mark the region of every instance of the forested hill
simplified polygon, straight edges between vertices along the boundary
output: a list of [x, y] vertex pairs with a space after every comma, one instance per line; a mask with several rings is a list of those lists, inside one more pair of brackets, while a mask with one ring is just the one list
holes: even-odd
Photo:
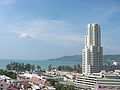
[[82, 56], [80, 55], [75, 55], [73, 56], [65, 56], [53, 59], [48, 59], [51, 61], [81, 61], [82, 60]]
[[111, 60], [120, 61], [120, 54], [118, 55], [104, 55], [104, 60]]
[[[75, 55], [71, 56], [65, 56], [54, 59], [48, 59], [51, 61], [80, 61], [81, 63], [82, 59], [82, 56], [80, 55]], [[105, 62], [110, 60], [119, 61], [120, 61], [120, 55], [105, 55], [104, 54], [103, 59]]]

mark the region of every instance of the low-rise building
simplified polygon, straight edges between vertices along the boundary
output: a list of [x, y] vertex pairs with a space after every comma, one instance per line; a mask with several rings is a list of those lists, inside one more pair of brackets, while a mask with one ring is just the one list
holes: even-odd
[[99, 73], [95, 73], [88, 75], [80, 75], [75, 81], [75, 86], [81, 88], [82, 88], [86, 90], [109, 90], [113, 89], [116, 90], [120, 90], [120, 74], [115, 72], [107, 72], [103, 71]]
[[12, 80], [10, 77], [4, 75], [0, 75], [0, 90], [20, 90], [20, 84], [19, 86], [15, 84], [11, 83], [11, 79]]
[[30, 80], [29, 82], [30, 86], [31, 84], [32, 90], [39, 90], [44, 88], [46, 90], [55, 90], [55, 88], [49, 85], [51, 84], [45, 79], [43, 79], [36, 77], [33, 76]]
[[40, 78], [42, 78], [36, 74], [32, 73], [33, 74], [29, 73], [25, 73], [23, 74], [18, 74], [17, 77], [18, 80], [25, 79], [30, 79], [34, 76]]
[[[20, 82], [18, 83], [22, 84], [23, 89], [24, 88], [28, 88], [26, 86], [30, 87], [31, 89], [32, 90], [55, 90], [55, 88], [51, 86], [50, 85], [48, 81], [47, 82], [46, 77], [51, 77], [49, 78], [56, 77], [56, 75], [50, 75], [42, 72], [40, 75], [34, 73], [30, 74], [32, 73], [28, 73], [18, 74], [17, 77], [18, 81], [25, 81], [27, 82]], [[27, 84], [25, 85], [23, 85], [23, 83]]]

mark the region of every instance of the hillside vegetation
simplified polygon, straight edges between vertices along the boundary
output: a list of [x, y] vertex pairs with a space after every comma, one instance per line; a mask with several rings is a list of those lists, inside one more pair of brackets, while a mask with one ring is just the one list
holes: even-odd
[[[71, 56], [65, 56], [53, 59], [48, 59], [51, 61], [79, 61], [81, 64], [82, 60], [82, 56], [80, 55], [75, 55]], [[111, 63], [113, 61], [120, 61], [120, 55], [104, 55], [103, 58], [103, 62], [106, 63]]]

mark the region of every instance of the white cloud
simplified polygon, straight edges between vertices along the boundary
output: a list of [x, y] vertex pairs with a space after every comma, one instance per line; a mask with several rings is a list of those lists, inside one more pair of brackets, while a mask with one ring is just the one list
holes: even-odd
[[12, 32], [17, 33], [19, 33], [19, 36], [23, 38], [34, 38], [36, 40], [44, 40], [49, 42], [58, 44], [64, 46], [69, 47], [70, 45], [70, 47], [74, 45], [79, 43], [83, 43], [83, 33], [81, 33], [80, 28], [80, 26], [78, 25], [74, 25], [70, 23], [65, 21], [49, 20], [34, 20], [30, 22], [25, 22], [17, 24], [12, 25], [12, 29], [11, 27]]
[[19, 35], [21, 38], [25, 38], [32, 39], [32, 38], [29, 34], [25, 32], [26, 33], [22, 33]]

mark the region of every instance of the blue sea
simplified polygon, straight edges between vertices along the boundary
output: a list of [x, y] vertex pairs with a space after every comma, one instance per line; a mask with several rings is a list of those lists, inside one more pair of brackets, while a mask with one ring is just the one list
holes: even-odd
[[13, 61], [16, 62], [22, 62], [26, 64], [27, 63], [36, 65], [40, 65], [42, 69], [47, 69], [49, 64], [50, 64], [54, 67], [56, 67], [60, 65], [67, 65], [71, 66], [79, 64], [81, 65], [82, 64], [78, 61], [55, 61], [41, 60], [11, 60], [7, 59], [9, 60], [3, 59], [1, 59], [0, 62], [0, 69], [5, 69], [5, 66]]

